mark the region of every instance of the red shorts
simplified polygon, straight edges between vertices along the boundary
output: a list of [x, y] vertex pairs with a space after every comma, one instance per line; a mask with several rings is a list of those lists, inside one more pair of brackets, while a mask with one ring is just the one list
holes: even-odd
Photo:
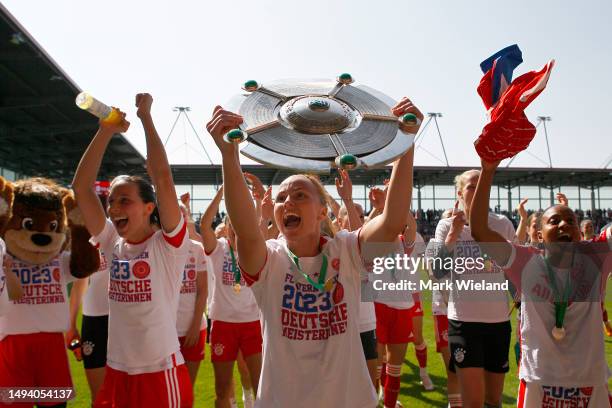
[[414, 305], [412, 308], [408, 309], [410, 312], [411, 317], [417, 317], [421, 316], [422, 318], [423, 314], [424, 316], [422, 306], [421, 304], [420, 293], [417, 292], [412, 294]]
[[376, 324], [376, 334], [378, 343], [385, 344], [400, 344], [412, 342], [414, 338], [413, 332], [412, 317], [410, 313], [410, 309], [394, 309], [384, 304], [375, 302]]
[[186, 366], [182, 364], [163, 371], [149, 373], [130, 375], [125, 372], [116, 370], [106, 365], [104, 382], [93, 404], [93, 408], [122, 408], [126, 407], [135, 408], [145, 407], [168, 408], [190, 408], [193, 404], [193, 395], [192, 386]]
[[436, 343], [436, 350], [439, 354], [444, 349], [449, 347], [448, 340], [448, 319], [447, 315], [434, 315], [434, 324]]
[[[73, 388], [68, 361], [63, 333], [33, 333], [31, 334], [9, 335], [0, 342], [0, 388], [5, 387], [58, 387]], [[31, 407], [34, 403], [4, 405], [0, 402], [0, 406], [21, 407]], [[56, 405], [60, 402], [49, 402], [47, 403], [36, 403], [41, 406]]]
[[200, 335], [198, 341], [195, 345], [185, 348], [184, 346], [185, 336], [179, 337], [180, 351], [186, 361], [194, 362], [203, 361], [205, 354], [205, 347], [206, 329], [200, 330]]
[[216, 320], [212, 320], [212, 324], [210, 337], [211, 353], [211, 361], [216, 362], [236, 361], [240, 349], [244, 358], [262, 352], [262, 339], [261, 328], [259, 320], [251, 322], [239, 323], [233, 323]]

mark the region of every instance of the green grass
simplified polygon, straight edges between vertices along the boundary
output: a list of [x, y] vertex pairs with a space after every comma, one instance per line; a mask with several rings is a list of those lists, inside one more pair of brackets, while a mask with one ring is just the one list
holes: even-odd
[[[428, 346], [428, 372], [437, 389], [430, 392], [424, 392], [420, 383], [419, 372], [413, 346], [409, 346], [402, 372], [401, 381], [400, 400], [405, 407], [446, 407], [446, 376], [444, 366], [440, 355], [435, 352], [435, 339], [433, 329], [433, 321], [431, 315], [431, 297], [429, 293], [422, 293], [425, 313], [423, 330]], [[214, 379], [212, 366], [209, 359], [210, 351], [207, 345], [206, 360], [201, 364], [194, 392], [195, 400], [195, 407], [214, 407]], [[72, 353], [69, 353], [73, 379], [76, 391], [76, 398], [69, 403], [69, 407], [90, 407], [90, 395], [82, 364], [73, 359]], [[503, 407], [516, 407], [516, 397], [518, 385], [517, 370], [514, 355], [515, 329], [516, 319], [512, 318], [513, 331], [510, 354], [510, 372], [506, 375], [503, 396]], [[605, 348], [608, 365], [612, 365], [612, 338], [605, 338]], [[608, 285], [606, 300], [607, 310], [612, 314], [612, 285]], [[237, 384], [236, 391], [237, 399], [241, 407], [241, 393]], [[235, 379], [239, 378], [235, 369]], [[612, 390], [612, 380], [608, 384]]]

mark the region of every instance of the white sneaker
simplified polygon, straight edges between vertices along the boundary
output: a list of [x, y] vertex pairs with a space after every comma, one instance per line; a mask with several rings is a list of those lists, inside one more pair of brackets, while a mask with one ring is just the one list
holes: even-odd
[[423, 372], [425, 373], [420, 373], [421, 381], [421, 383], [425, 389], [425, 390], [430, 391], [434, 390], [436, 388], [435, 387], [427, 372]]

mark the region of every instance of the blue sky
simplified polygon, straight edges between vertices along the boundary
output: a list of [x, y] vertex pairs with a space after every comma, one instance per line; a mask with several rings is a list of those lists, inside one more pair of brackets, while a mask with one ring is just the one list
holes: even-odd
[[[547, 88], [526, 111], [533, 123], [540, 114], [553, 117], [548, 125], [553, 161], [556, 167], [600, 167], [612, 154], [611, 132], [608, 123], [612, 85], [608, 79], [612, 66], [612, 1], [521, 1], [504, 2], [478, 1], [320, 1], [298, 2], [276, 1], [114, 1], [94, 2], [70, 0], [39, 1], [29, 0], [3, 0], [4, 4], [81, 88], [89, 90], [100, 99], [124, 109], [134, 122], [126, 136], [144, 153], [145, 147], [142, 129], [136, 119], [133, 99], [136, 92], [149, 91], [155, 98], [153, 113], [161, 138], [165, 139], [176, 116], [173, 106], [191, 106], [190, 116], [215, 163], [220, 158], [204, 127], [214, 106], [229, 99], [247, 78], [262, 81], [283, 78], [334, 77], [340, 72], [350, 72], [359, 81], [395, 97], [408, 96], [425, 112], [443, 112], [439, 122], [451, 165], [477, 165], [478, 159], [472, 144], [486, 121], [485, 110], [475, 90], [481, 75], [479, 63], [494, 52], [514, 42], [522, 48], [524, 61], [514, 75], [541, 68], [550, 58], [558, 61]], [[179, 122], [167, 147], [172, 162], [206, 163], [206, 159], [188, 124]], [[438, 157], [442, 155], [433, 126], [427, 133], [423, 147]], [[529, 150], [546, 161], [544, 135], [539, 131]], [[515, 166], [543, 166], [539, 161], [524, 152], [515, 160]], [[442, 164], [423, 150], [417, 152], [416, 163], [422, 165]], [[192, 147], [187, 154], [184, 143]]]

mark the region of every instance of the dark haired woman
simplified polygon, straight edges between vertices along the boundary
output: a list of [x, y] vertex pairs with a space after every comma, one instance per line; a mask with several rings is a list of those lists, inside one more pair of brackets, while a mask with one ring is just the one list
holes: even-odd
[[108, 203], [108, 220], [94, 190], [94, 184], [105, 150], [114, 134], [126, 131], [129, 125], [123, 112], [120, 125], [100, 124], [100, 128], [79, 163], [73, 184], [78, 203], [93, 241], [108, 255], [111, 265], [109, 288], [109, 338], [105, 381], [94, 403], [94, 407], [191, 407], [193, 400], [191, 385], [176, 333], [175, 320], [182, 271], [186, 261], [189, 241], [186, 231], [186, 222], [180, 212], [170, 169], [163, 146], [155, 129], [150, 111], [153, 98], [148, 94], [138, 94], [136, 98], [137, 114], [144, 127], [147, 145], [148, 163], [156, 163], [148, 168], [156, 189], [141, 177], [119, 176], [112, 181]]

